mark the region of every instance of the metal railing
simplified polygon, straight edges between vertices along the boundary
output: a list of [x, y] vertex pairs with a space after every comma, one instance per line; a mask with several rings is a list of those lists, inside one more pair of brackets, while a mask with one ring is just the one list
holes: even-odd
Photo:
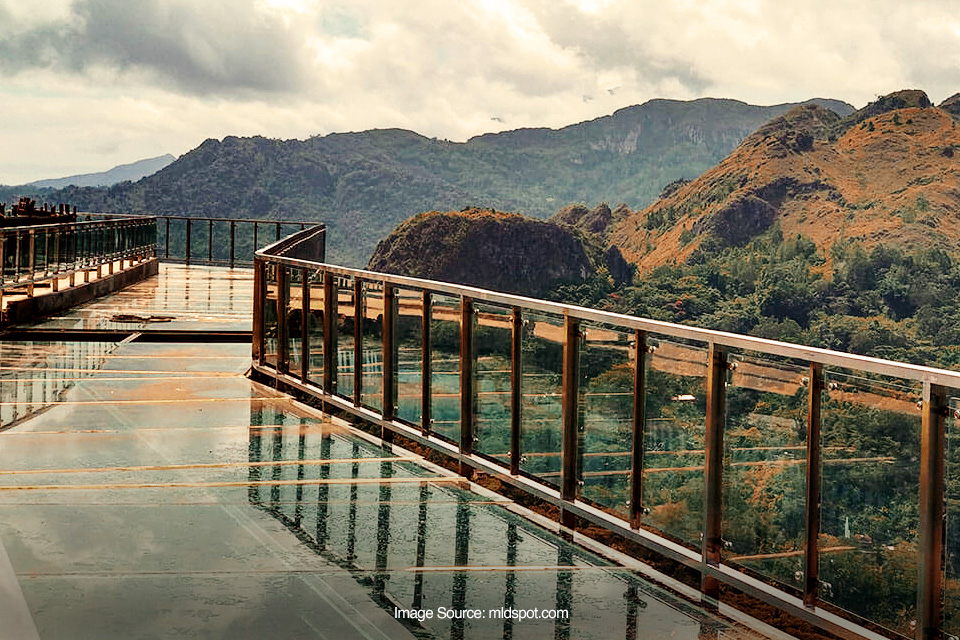
[[157, 256], [165, 262], [177, 262], [187, 264], [238, 267], [251, 267], [255, 251], [279, 240], [286, 235], [314, 226], [316, 222], [296, 221], [282, 221], [226, 218], [207, 218], [184, 216], [158, 216]]
[[700, 571], [703, 600], [715, 603], [722, 582], [841, 636], [938, 638], [960, 635], [960, 516], [960, 373], [650, 320], [450, 284], [351, 269], [283, 256], [281, 242], [256, 253], [253, 352], [255, 370], [380, 426], [387, 442], [395, 432], [456, 458], [463, 474], [486, 473], [560, 507], [560, 522], [572, 527], [580, 517]]
[[76, 276], [80, 275], [86, 283], [94, 270], [100, 278], [104, 269], [113, 274], [115, 262], [128, 260], [137, 262], [153, 256], [156, 239], [156, 218], [109, 218], [56, 224], [5, 228], [0, 229], [0, 287], [4, 293], [22, 289], [29, 296], [33, 296], [35, 287], [39, 282], [49, 282], [54, 291], [58, 290], [60, 277], [69, 277], [69, 286], [74, 286]]

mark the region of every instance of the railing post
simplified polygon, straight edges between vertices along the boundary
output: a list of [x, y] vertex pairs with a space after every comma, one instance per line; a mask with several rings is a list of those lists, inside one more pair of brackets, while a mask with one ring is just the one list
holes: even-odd
[[35, 233], [33, 229], [30, 229], [28, 233], [28, 276], [27, 293], [28, 297], [32, 297], [34, 293], [35, 265]]
[[337, 325], [337, 290], [335, 286], [335, 278], [331, 272], [323, 272], [324, 309], [323, 322], [323, 388], [325, 393], [331, 394], [335, 393], [337, 357], [336, 349], [337, 341], [336, 337]]
[[305, 384], [308, 382], [309, 372], [310, 351], [309, 334], [309, 319], [311, 314], [310, 301], [310, 290], [308, 269], [302, 267], [301, 272], [301, 367], [300, 375], [301, 382]]
[[[393, 285], [384, 281], [382, 296], [383, 305], [382, 324], [382, 392], [381, 413], [385, 421], [391, 421], [395, 418], [396, 402], [395, 373], [396, 353], [394, 339], [395, 305], [395, 294]], [[393, 431], [385, 427], [381, 431], [381, 438], [386, 442], [393, 442]]]
[[[561, 405], [562, 417], [561, 470], [561, 499], [566, 502], [576, 501], [578, 482], [577, 471], [579, 435], [578, 405], [579, 383], [579, 366], [580, 332], [578, 319], [565, 315], [564, 320], [563, 364], [562, 381], [562, 401]], [[560, 524], [572, 528], [575, 523], [574, 515], [561, 503], [560, 514]]]
[[252, 331], [252, 357], [254, 362], [259, 365], [263, 365], [264, 341], [263, 323], [264, 313], [264, 306], [266, 298], [265, 281], [265, 270], [266, 264], [263, 259], [254, 258], [254, 297]]
[[207, 257], [209, 265], [213, 263], [213, 220], [209, 218], [208, 223], [208, 255]]
[[353, 305], [354, 311], [354, 367], [353, 374], [354, 378], [353, 391], [353, 401], [356, 406], [361, 406], [362, 388], [362, 365], [363, 307], [362, 303], [363, 297], [363, 290], [362, 281], [358, 278], [354, 278], [354, 284], [353, 295], [354, 301]]
[[229, 248], [229, 266], [234, 269], [235, 263], [235, 221], [231, 220], [229, 224], [230, 231]]
[[190, 265], [191, 249], [191, 241], [192, 221], [191, 217], [186, 220], [186, 230], [185, 253], [185, 263], [188, 267]]
[[631, 475], [631, 493], [629, 509], [630, 517], [630, 526], [635, 529], [639, 529], [643, 512], [643, 470], [646, 421], [645, 417], [646, 355], [648, 350], [646, 332], [637, 330], [634, 337], [636, 353], [635, 362], [633, 403], [632, 434]]
[[170, 230], [170, 218], [165, 218], [165, 235], [164, 239], [165, 243], [164, 258], [169, 259]]
[[383, 350], [382, 359], [383, 366], [382, 389], [382, 415], [384, 420], [394, 420], [396, 405], [395, 382], [396, 347], [394, 339], [395, 313], [395, 292], [394, 287], [391, 283], [383, 282], [382, 346]]
[[276, 241], [279, 241], [281, 238], [281, 225], [280, 221], [275, 223], [275, 228], [276, 232], [275, 237]]
[[[721, 560], [722, 540], [721, 522], [723, 491], [722, 482], [723, 458], [723, 437], [725, 406], [725, 385], [728, 368], [726, 351], [722, 348], [711, 342], [708, 353], [708, 368], [706, 385], [705, 448], [704, 494], [703, 562], [708, 566], [719, 566]], [[702, 592], [705, 597], [712, 600], [719, 600], [719, 581], [704, 570], [702, 577]]]
[[511, 343], [511, 425], [510, 448], [510, 473], [517, 476], [520, 472], [521, 442], [522, 395], [521, 397], [522, 367], [521, 355], [522, 351], [522, 313], [520, 307], [513, 307], [512, 312]]
[[459, 451], [461, 458], [458, 472], [465, 477], [471, 478], [473, 474], [472, 467], [464, 463], [464, 457], [472, 455], [475, 435], [474, 414], [474, 370], [473, 361], [474, 309], [473, 300], [464, 295], [461, 300], [460, 329], [460, 440]]
[[808, 386], [806, 485], [806, 506], [804, 560], [804, 589], [803, 600], [806, 607], [815, 609], [818, 599], [819, 585], [818, 568], [819, 540], [821, 509], [820, 504], [821, 468], [821, 408], [824, 383], [823, 366], [818, 363], [811, 363], [809, 369]]
[[422, 318], [421, 325], [422, 331], [421, 354], [421, 430], [424, 435], [428, 435], [431, 431], [432, 411], [432, 380], [431, 319], [431, 309], [432, 299], [429, 290], [422, 290]]
[[277, 333], [277, 373], [288, 373], [289, 369], [288, 364], [288, 332], [287, 319], [290, 275], [286, 266], [281, 264], [276, 264], [276, 271], [277, 292], [276, 301]]
[[919, 564], [916, 639], [921, 640], [937, 640], [942, 637], [941, 629], [943, 574], [943, 549], [945, 470], [945, 419], [948, 409], [946, 388], [924, 381], [923, 388], [920, 474], [920, 503]]

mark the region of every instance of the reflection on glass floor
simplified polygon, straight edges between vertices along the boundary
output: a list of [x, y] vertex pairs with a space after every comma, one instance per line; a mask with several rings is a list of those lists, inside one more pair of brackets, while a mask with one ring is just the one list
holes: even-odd
[[756, 638], [760, 636], [701, 610], [631, 572], [568, 542], [520, 517], [515, 506], [397, 448], [387, 450], [349, 428], [242, 376], [249, 363], [249, 345], [131, 344], [2, 343], [0, 355], [0, 501], [0, 638], [89, 639], [177, 637], [228, 638]]

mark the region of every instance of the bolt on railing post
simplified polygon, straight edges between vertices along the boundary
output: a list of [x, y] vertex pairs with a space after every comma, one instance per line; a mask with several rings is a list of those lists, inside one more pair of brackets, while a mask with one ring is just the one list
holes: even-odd
[[[561, 474], [560, 485], [561, 499], [565, 502], [576, 501], [578, 481], [577, 468], [578, 464], [579, 426], [578, 413], [580, 332], [578, 319], [565, 315], [564, 328], [561, 415], [562, 415], [561, 454]], [[574, 527], [574, 515], [562, 502], [560, 512], [560, 524], [569, 527]]]
[[[722, 540], [721, 524], [723, 491], [722, 482], [723, 460], [723, 436], [725, 409], [725, 386], [728, 368], [726, 351], [712, 342], [709, 347], [706, 396], [704, 492], [703, 561], [706, 566], [719, 566], [721, 560]], [[719, 580], [705, 571], [702, 576], [701, 591], [705, 597], [715, 601], [719, 599]]]
[[300, 374], [301, 382], [305, 384], [308, 383], [310, 354], [309, 333], [309, 319], [311, 314], [310, 301], [310, 290], [308, 270], [302, 267], [301, 272], [301, 334], [300, 338], [301, 346], [301, 369]]
[[917, 605], [917, 620], [916, 639], [921, 640], [934, 640], [942, 637], [941, 631], [943, 575], [943, 543], [945, 483], [945, 455], [946, 443], [945, 432], [946, 416], [948, 409], [947, 392], [944, 387], [924, 381], [922, 409], [920, 479], [920, 496], [919, 567]]
[[821, 511], [820, 504], [821, 468], [821, 408], [824, 383], [823, 366], [818, 363], [811, 363], [809, 368], [808, 387], [807, 440], [806, 475], [806, 501], [804, 563], [804, 592], [803, 597], [804, 605], [809, 608], [816, 607], [819, 595], [819, 574], [818, 570], [819, 538]]
[[288, 363], [289, 354], [287, 317], [289, 300], [289, 285], [290, 275], [287, 267], [281, 264], [276, 264], [276, 283], [277, 288], [276, 305], [277, 331], [277, 363], [276, 372], [285, 373], [289, 372]]
[[427, 290], [422, 290], [421, 349], [421, 430], [424, 435], [428, 435], [431, 430], [432, 409], [431, 405], [432, 399], [432, 375], [431, 324], [432, 302], [431, 293]]
[[643, 474], [645, 431], [646, 422], [645, 417], [646, 360], [647, 348], [647, 341], [646, 332], [637, 329], [635, 333], [635, 343], [636, 355], [635, 359], [632, 432], [630, 515], [630, 526], [635, 529], [639, 528], [643, 512]]
[[263, 259], [254, 257], [254, 298], [252, 332], [252, 357], [254, 362], [259, 365], [263, 365], [264, 341], [263, 321], [264, 317], [264, 307], [266, 298], [265, 271], [266, 264]]
[[337, 356], [336, 351], [337, 341], [336, 337], [337, 325], [337, 292], [333, 274], [329, 272], [323, 272], [324, 309], [323, 322], [323, 388], [325, 393], [333, 394], [336, 381], [336, 374]]
[[511, 425], [510, 448], [510, 473], [517, 476], [520, 472], [521, 444], [522, 395], [521, 397], [522, 369], [521, 355], [522, 351], [522, 313], [520, 307], [513, 307], [512, 312], [511, 341]]
[[472, 477], [473, 469], [464, 462], [462, 457], [472, 455], [475, 434], [474, 413], [475, 402], [474, 395], [474, 351], [473, 346], [474, 324], [474, 307], [473, 300], [464, 295], [461, 300], [460, 319], [460, 458], [459, 473], [468, 478]]

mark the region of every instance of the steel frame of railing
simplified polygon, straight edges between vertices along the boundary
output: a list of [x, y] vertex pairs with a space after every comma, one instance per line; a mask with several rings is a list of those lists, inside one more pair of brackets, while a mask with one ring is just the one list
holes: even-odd
[[[252, 227], [252, 245], [254, 249], [262, 242], [261, 231], [272, 232], [274, 242], [281, 240], [284, 228], [299, 227], [300, 231], [317, 224], [312, 221], [285, 221], [232, 218], [211, 218], [191, 216], [157, 216], [158, 222], [163, 228], [162, 248], [158, 239], [157, 256], [165, 262], [181, 262], [187, 265], [193, 264], [235, 267], [252, 267], [253, 257], [238, 257], [236, 250], [236, 232], [238, 227]], [[182, 258], [170, 253], [171, 221], [185, 226], [185, 250]], [[228, 256], [221, 258], [215, 257], [214, 229], [221, 225], [227, 225], [227, 236]], [[194, 256], [193, 236], [206, 227], [206, 256]]]
[[104, 267], [110, 275], [114, 272], [114, 263], [119, 260], [141, 261], [153, 257], [156, 240], [156, 219], [147, 217], [135, 218], [118, 218], [21, 227], [0, 228], [0, 292], [25, 288], [26, 296], [33, 297], [36, 284], [49, 281], [54, 292], [58, 290], [60, 277], [69, 276], [68, 286], [75, 286], [77, 274], [82, 274], [83, 282], [88, 282], [91, 272], [96, 271], [98, 278], [102, 276]]
[[[945, 496], [945, 423], [948, 413], [948, 389], [960, 389], [960, 372], [950, 371], [640, 318], [452, 284], [347, 268], [277, 255], [281, 242], [256, 252], [254, 279], [253, 369], [283, 384], [379, 426], [385, 441], [395, 433], [458, 459], [461, 472], [469, 477], [478, 469], [559, 507], [561, 523], [572, 527], [578, 516], [699, 571], [704, 603], [717, 603], [721, 583], [728, 584], [815, 625], [845, 637], [884, 638], [848, 617], [824, 608], [818, 597], [818, 540], [820, 517], [820, 416], [825, 367], [838, 367], [922, 383], [921, 425], [917, 611], [916, 639], [942, 638]], [[641, 527], [645, 367], [635, 366], [630, 518], [624, 519], [577, 498], [577, 374], [580, 325], [585, 322], [603, 323], [633, 332], [639, 358], [647, 358], [647, 337], [653, 334], [707, 345], [703, 545], [698, 552]], [[732, 365], [727, 355], [737, 349], [804, 362], [808, 368], [804, 572], [801, 598], [721, 561], [721, 532], [723, 449], [726, 376]], [[474, 453], [471, 335], [473, 306], [480, 301], [512, 309], [512, 379], [518, 389], [520, 310], [549, 313], [563, 318], [562, 457], [559, 490], [521, 473], [519, 467], [519, 393], [514, 392], [511, 405], [511, 459], [508, 467]], [[384, 294], [382, 412], [360, 405], [360, 380], [356, 381], [352, 399], [336, 393], [334, 278], [352, 278], [358, 289], [360, 282], [380, 283]], [[460, 298], [460, 443], [453, 444], [430, 433], [430, 299], [435, 293]], [[396, 310], [391, 300], [397, 287], [423, 292], [423, 425], [420, 429], [398, 420], [395, 415], [395, 354], [391, 339]], [[289, 276], [300, 273], [304, 318], [309, 311], [311, 276], [321, 276], [312, 286], [324, 286], [323, 380], [311, 380], [308, 375], [309, 344], [305, 320], [300, 337], [301, 370], [289, 371], [286, 318]], [[275, 269], [277, 333], [276, 367], [266, 362], [264, 325], [268, 271]]]

